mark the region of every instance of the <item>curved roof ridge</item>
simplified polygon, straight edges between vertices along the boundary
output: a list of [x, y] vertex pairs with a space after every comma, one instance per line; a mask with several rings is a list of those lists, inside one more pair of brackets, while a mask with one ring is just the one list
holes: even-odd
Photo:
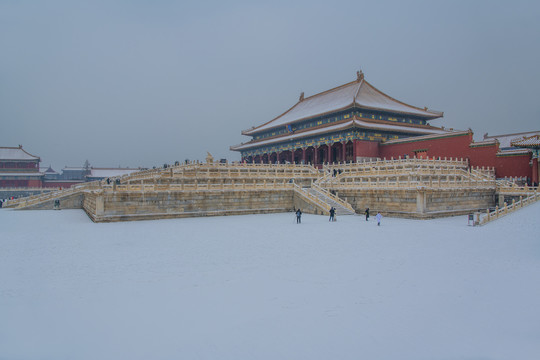
[[[265, 126], [278, 119], [282, 117], [288, 113], [300, 104], [304, 103], [313, 99], [320, 96], [343, 89], [354, 84], [359, 82], [358, 80], [354, 80], [345, 84], [337, 86], [328, 90], [323, 91], [302, 99], [297, 102], [291, 107], [287, 110], [281, 114], [270, 120], [258, 126], [242, 131], [242, 135], [246, 135], [260, 128]], [[311, 117], [310, 115], [306, 117], [295, 120], [296, 121], [304, 119]], [[351, 104], [354, 104], [354, 97]], [[283, 124], [279, 124], [278, 127]]]
[[[296, 107], [298, 104], [302, 102], [303, 101], [298, 101], [298, 102], [294, 104], [294, 105], [284, 112], [276, 117], [260, 125], [255, 127], [255, 126], [249, 129], [243, 130], [241, 133], [244, 135], [248, 134], [248, 133], [253, 131], [266, 125], [278, 119], [286, 114]], [[305, 101], [305, 100], [306, 99], [302, 100]]]
[[22, 145], [20, 149], [24, 152], [30, 156], [35, 158], [40, 159], [40, 157], [36, 156], [32, 154], [31, 154], [22, 148]]
[[353, 102], [354, 103], [356, 103], [356, 100], [364, 83], [364, 79], [363, 76], [359, 82], [359, 85], [354, 97]]
[[278, 116], [258, 126], [254, 126], [246, 130], [241, 131], [243, 135], [251, 135], [290, 124], [325, 115], [334, 112], [341, 111], [350, 107], [357, 107], [366, 109], [421, 117], [427, 120], [435, 119], [443, 116], [444, 113], [414, 106], [401, 101], [394, 98], [381, 91], [365, 80], [362, 72], [358, 72], [356, 80], [329, 89], [304, 98], [303, 93], [295, 104]]
[[[378, 89], [370, 83], [367, 81], [364, 82], [375, 91], [381, 95], [388, 98], [393, 101], [405, 106], [410, 107], [416, 110], [421, 111], [432, 114], [433, 116], [442, 117], [444, 113], [442, 112], [437, 112], [429, 110], [428, 109], [427, 107], [423, 108], [423, 109], [406, 103], [396, 99], [396, 98], [390, 96]], [[355, 100], [356, 102], [356, 97]]]
[[358, 82], [358, 80], [355, 80], [339, 86], [337, 86], [335, 87], [325, 91], [320, 92], [305, 98], [303, 101], [313, 98], [317, 96], [323, 95], [346, 87]]
[[[40, 157], [32, 154], [23, 149], [22, 145], [17, 146], [19, 147], [0, 147], [0, 150], [4, 149], [5, 150], [10, 150], [21, 151], [33, 159], [22, 158], [16, 159], [19, 160], [40, 160]], [[11, 160], [13, 160], [16, 158], [13, 158], [13, 154], [11, 154], [12, 158]]]

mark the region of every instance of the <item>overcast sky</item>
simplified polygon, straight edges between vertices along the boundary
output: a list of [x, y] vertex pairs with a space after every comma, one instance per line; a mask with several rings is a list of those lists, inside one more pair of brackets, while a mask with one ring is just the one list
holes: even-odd
[[174, 1], [170, 0], [96, 1], [46, 1], [0, 0], [0, 146], [20, 145], [58, 170], [66, 166], [81, 166], [87, 158], [93, 166], [153, 166], [185, 159], [204, 159], [208, 150], [217, 158], [240, 159], [239, 153], [229, 151], [229, 146], [248, 140], [240, 131], [270, 120], [294, 105], [302, 91], [308, 96], [354, 80], [358, 69], [363, 69], [367, 81], [389, 95], [412, 105], [444, 111], [444, 119], [432, 121], [433, 125], [473, 130], [477, 139], [485, 133], [496, 134], [540, 130], [540, 1], [298, 1]]

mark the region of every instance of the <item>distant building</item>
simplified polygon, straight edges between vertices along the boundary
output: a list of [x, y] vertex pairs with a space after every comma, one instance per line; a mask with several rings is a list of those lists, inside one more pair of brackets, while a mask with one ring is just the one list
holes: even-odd
[[40, 168], [40, 173], [41, 171], [44, 175], [43, 181], [52, 180], [58, 180], [60, 176], [60, 173], [51, 168], [53, 167], [50, 166], [45, 169], [46, 168]]
[[511, 142], [515, 140], [519, 140], [528, 137], [536, 135], [540, 135], [540, 131], [532, 131], [530, 132], [525, 132], [508, 134], [494, 135], [489, 135], [487, 133], [483, 135], [484, 141], [495, 140], [499, 142], [499, 146], [501, 150], [514, 150], [518, 147], [512, 146]]
[[0, 187], [5, 188], [34, 187], [38, 188], [42, 186], [43, 176], [39, 169], [40, 158], [25, 151], [21, 145], [18, 147], [0, 147]]
[[89, 174], [90, 173], [90, 169], [89, 168], [79, 167], [69, 167], [67, 166], [62, 169], [62, 173], [60, 177], [60, 179], [65, 180], [76, 180], [85, 181], [85, 176]]
[[0, 198], [8, 198], [12, 196], [24, 196], [52, 188], [68, 188], [76, 184], [120, 176], [143, 170], [143, 168], [94, 168], [86, 161], [84, 167], [64, 167], [60, 173], [54, 170], [51, 166], [40, 168], [40, 158], [27, 152], [20, 146], [18, 147], [0, 147]]
[[111, 178], [119, 176], [126, 175], [139, 171], [144, 170], [141, 168], [97, 168], [91, 167], [89, 173], [85, 176], [87, 181], [91, 181], [102, 180], [107, 178]]

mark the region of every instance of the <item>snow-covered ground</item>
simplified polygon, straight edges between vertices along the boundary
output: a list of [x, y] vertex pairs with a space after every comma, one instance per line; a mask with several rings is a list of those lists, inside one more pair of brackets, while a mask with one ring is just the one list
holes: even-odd
[[466, 216], [425, 221], [384, 218], [381, 228], [359, 216], [342, 216], [333, 224], [324, 216], [304, 215], [301, 226], [294, 223], [293, 213], [95, 224], [80, 210], [44, 211], [24, 211], [0, 210], [0, 359], [342, 359], [459, 359], [468, 360], [509, 359], [540, 360], [540, 202], [482, 227], [468, 227]]

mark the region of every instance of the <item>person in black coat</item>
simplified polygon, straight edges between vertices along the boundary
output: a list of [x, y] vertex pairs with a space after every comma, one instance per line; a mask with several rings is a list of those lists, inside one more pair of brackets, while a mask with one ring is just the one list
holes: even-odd
[[331, 207], [330, 212], [330, 216], [329, 221], [334, 221], [335, 209], [334, 207]]
[[296, 216], [297, 224], [300, 223], [301, 223], [301, 217], [302, 213], [300, 209], [299, 208], [296, 212]]
[[366, 208], [365, 212], [366, 220], [367, 222], [369, 218], [369, 208]]

